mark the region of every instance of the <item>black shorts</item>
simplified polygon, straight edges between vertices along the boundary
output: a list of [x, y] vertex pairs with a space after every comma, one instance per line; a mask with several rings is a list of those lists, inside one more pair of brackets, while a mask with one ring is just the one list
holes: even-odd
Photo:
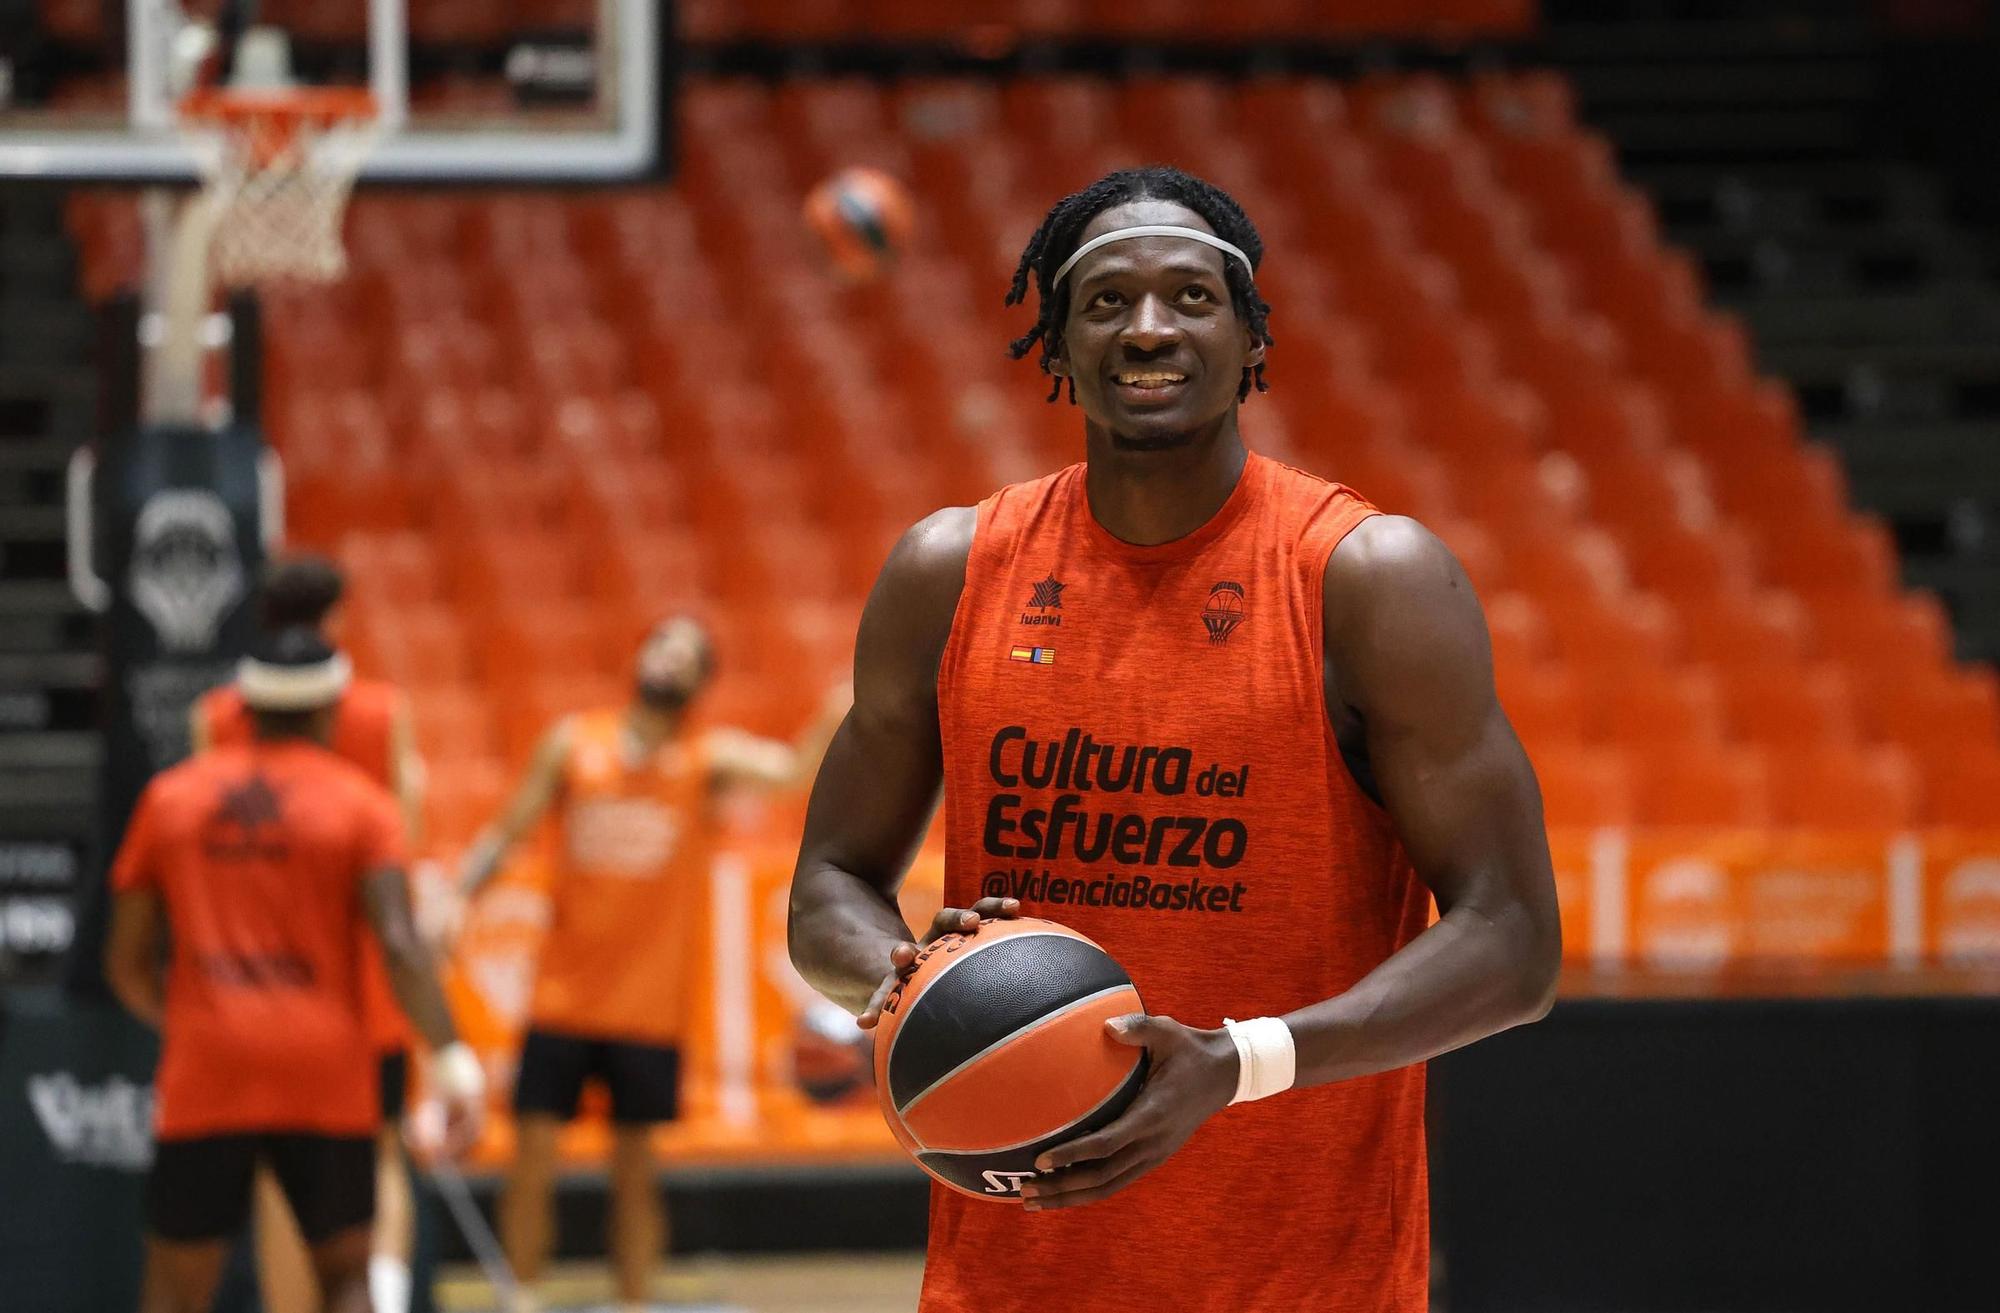
[[401, 1049], [381, 1054], [378, 1063], [378, 1082], [382, 1122], [386, 1125], [393, 1125], [400, 1120], [406, 1109], [407, 1100], [409, 1057], [407, 1051]]
[[375, 1138], [281, 1133], [249, 1133], [158, 1141], [146, 1188], [145, 1207], [148, 1230], [159, 1239], [183, 1243], [230, 1239], [241, 1231], [249, 1217], [255, 1168], [260, 1159], [269, 1163], [308, 1243], [314, 1245], [352, 1228], [369, 1226], [375, 1211]]
[[595, 1077], [608, 1086], [614, 1122], [625, 1124], [642, 1124], [676, 1120], [679, 1101], [679, 1052], [674, 1046], [629, 1043], [530, 1029], [525, 1037], [514, 1092], [514, 1108], [517, 1113], [549, 1113], [567, 1121], [576, 1115], [584, 1082]]

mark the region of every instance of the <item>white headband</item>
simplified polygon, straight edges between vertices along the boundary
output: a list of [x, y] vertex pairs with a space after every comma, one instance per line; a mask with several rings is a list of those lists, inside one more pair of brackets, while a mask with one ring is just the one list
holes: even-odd
[[1151, 236], [1170, 236], [1186, 238], [1208, 245], [1241, 262], [1247, 273], [1255, 274], [1250, 259], [1241, 248], [1210, 233], [1188, 227], [1172, 225], [1140, 225], [1107, 232], [1084, 243], [1058, 267], [1051, 281], [1051, 291], [1059, 287], [1065, 276], [1084, 256], [1109, 243]]
[[336, 703], [352, 677], [351, 662], [345, 654], [337, 653], [326, 661], [304, 666], [281, 666], [246, 657], [238, 663], [236, 683], [246, 705], [255, 710], [280, 712], [314, 710]]

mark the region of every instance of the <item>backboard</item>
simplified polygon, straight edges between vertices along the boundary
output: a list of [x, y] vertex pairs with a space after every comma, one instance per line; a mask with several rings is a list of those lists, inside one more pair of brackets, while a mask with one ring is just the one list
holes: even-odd
[[672, 10], [655, 0], [165, 0], [35, 0], [0, 11], [0, 55], [0, 179], [193, 183], [197, 162], [177, 123], [176, 106], [204, 26], [228, 36], [254, 24], [284, 33], [294, 74], [301, 83], [365, 86], [375, 95], [382, 131], [361, 172], [362, 182], [515, 183], [613, 182], [650, 176], [661, 166], [664, 45]]

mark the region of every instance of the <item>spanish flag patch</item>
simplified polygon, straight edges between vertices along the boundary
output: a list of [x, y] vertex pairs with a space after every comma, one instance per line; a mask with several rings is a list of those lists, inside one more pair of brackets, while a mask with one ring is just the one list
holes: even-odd
[[1010, 658], [1015, 661], [1046, 665], [1053, 664], [1055, 656], [1054, 648], [1045, 647], [1013, 647], [1010, 651]]

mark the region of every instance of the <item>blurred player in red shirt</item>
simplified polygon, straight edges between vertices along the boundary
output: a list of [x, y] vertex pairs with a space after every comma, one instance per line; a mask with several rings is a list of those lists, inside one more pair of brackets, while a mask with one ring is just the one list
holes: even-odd
[[[410, 1303], [410, 1259], [414, 1237], [414, 1203], [399, 1134], [409, 1082], [409, 1048], [414, 1038], [391, 993], [373, 942], [364, 946], [370, 1036], [377, 1053], [382, 1122], [377, 1134], [377, 1209], [370, 1279], [377, 1313], [407, 1313]], [[421, 842], [423, 765], [416, 748], [408, 698], [390, 682], [356, 676], [350, 679], [334, 709], [328, 747], [390, 791], [397, 801], [411, 845]], [[346, 581], [338, 566], [324, 557], [300, 552], [272, 562], [263, 578], [258, 600], [260, 627], [269, 634], [297, 626], [313, 630], [333, 644]], [[310, 1269], [298, 1228], [270, 1171], [259, 1171], [255, 1214], [260, 1284], [271, 1313], [303, 1313], [313, 1307]], [[237, 684], [212, 689], [197, 702], [191, 721], [195, 749], [249, 742], [253, 735], [252, 717]]]
[[436, 1085], [447, 1106], [445, 1148], [460, 1152], [477, 1133], [484, 1083], [479, 1062], [455, 1035], [430, 952], [412, 923], [406, 879], [404, 823], [389, 792], [325, 747], [349, 674], [346, 660], [309, 629], [269, 635], [240, 667], [238, 684], [253, 720], [250, 742], [210, 749], [158, 775], [144, 791], [112, 868], [114, 903], [106, 954], [106, 976], [124, 1005], [163, 1032], [156, 1098], [156, 1160], [147, 1186], [147, 1309], [172, 1313], [208, 1310], [231, 1242], [248, 1218], [258, 1166], [272, 1170], [298, 1221], [328, 1313], [358, 1313], [371, 1307], [367, 1278], [375, 1193], [374, 1138], [381, 1116], [366, 1006], [364, 940], [379, 940], [394, 996], [436, 1057]]

